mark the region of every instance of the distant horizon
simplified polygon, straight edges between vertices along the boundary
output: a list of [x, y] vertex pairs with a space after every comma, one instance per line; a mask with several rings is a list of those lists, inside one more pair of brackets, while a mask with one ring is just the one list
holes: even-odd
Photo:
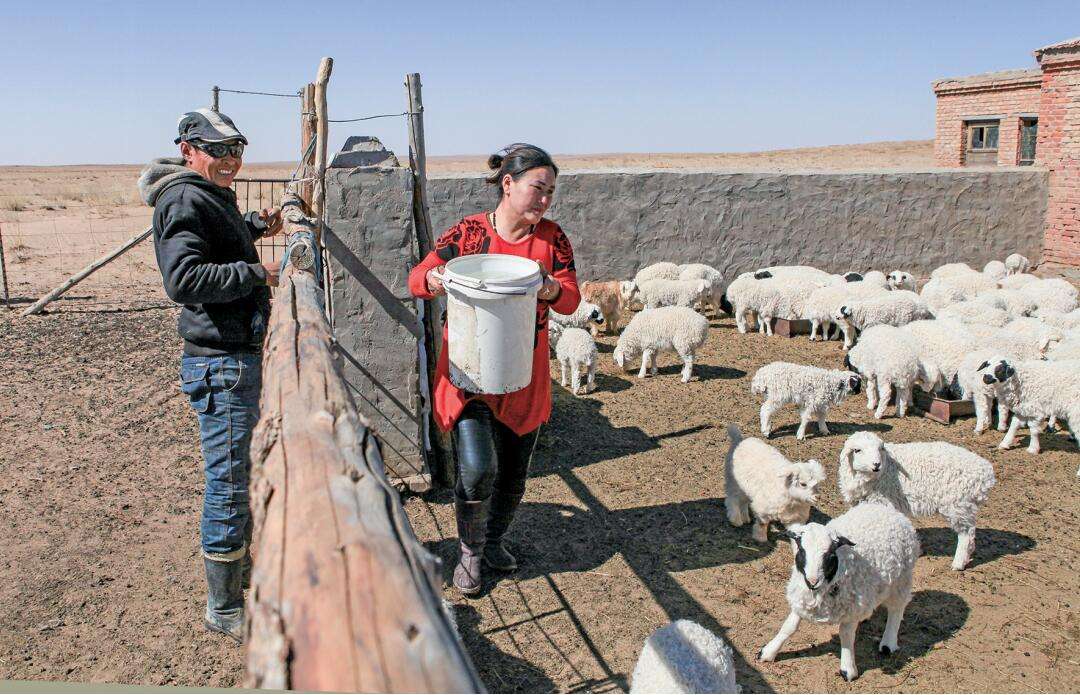
[[[757, 154], [774, 152], [780, 153], [833, 148], [856, 147], [878, 145], [933, 144], [933, 138], [924, 139], [890, 140], [850, 143], [837, 143], [824, 145], [756, 150], [703, 151], [685, 150], [659, 151], [637, 151], [631, 150], [596, 152], [551, 152], [552, 158], [565, 157], [596, 157], [634, 155], [720, 155]], [[0, 168], [66, 168], [89, 167], [134, 167], [145, 166], [148, 162], [82, 162], [58, 164], [28, 164], [22, 163], [0, 164]], [[282, 165], [295, 166], [298, 160], [284, 160], [244, 161], [240, 171], [245, 167]], [[469, 153], [434, 155], [428, 155], [428, 159], [437, 159], [441, 160], [490, 156], [493, 152], [479, 153]], [[402, 159], [407, 156], [407, 152], [401, 153], [394, 151], [395, 155]], [[332, 160], [335, 151], [329, 151], [327, 160]]]

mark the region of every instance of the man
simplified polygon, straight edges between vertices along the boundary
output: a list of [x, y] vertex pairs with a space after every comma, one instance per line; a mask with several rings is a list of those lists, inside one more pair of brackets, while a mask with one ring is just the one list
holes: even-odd
[[205, 487], [200, 532], [208, 590], [205, 624], [207, 628], [243, 640], [244, 584], [250, 526], [248, 487], [250, 433], [257, 419], [261, 381], [261, 351], [270, 308], [270, 288], [277, 285], [278, 266], [261, 263], [253, 239], [281, 231], [280, 210], [276, 208], [241, 216], [231, 184], [241, 166], [246, 139], [227, 116], [207, 108], [184, 114], [178, 123], [180, 158], [155, 159], [140, 177], [139, 185], [145, 201], [154, 207], [153, 224], [156, 257], [167, 296], [183, 306], [177, 326], [184, 345], [180, 372], [182, 389], [198, 417], [205, 473]]

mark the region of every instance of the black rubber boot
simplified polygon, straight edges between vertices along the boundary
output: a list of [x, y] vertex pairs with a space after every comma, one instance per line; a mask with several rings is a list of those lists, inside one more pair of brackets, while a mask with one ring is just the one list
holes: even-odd
[[495, 492], [492, 497], [483, 558], [485, 563], [491, 568], [501, 571], [514, 571], [519, 567], [516, 559], [507, 549], [503, 542], [503, 538], [511, 523], [515, 513], [524, 495], [517, 495]]
[[208, 587], [208, 597], [204, 623], [207, 629], [227, 635], [242, 644], [244, 636], [244, 598], [242, 584], [242, 577], [244, 570], [244, 558], [228, 561], [219, 561], [204, 557], [204, 563]]
[[486, 531], [489, 500], [465, 501], [455, 497], [455, 510], [460, 544], [460, 559], [453, 576], [453, 584], [465, 596], [473, 596], [479, 593], [482, 587], [481, 565], [486, 541]]

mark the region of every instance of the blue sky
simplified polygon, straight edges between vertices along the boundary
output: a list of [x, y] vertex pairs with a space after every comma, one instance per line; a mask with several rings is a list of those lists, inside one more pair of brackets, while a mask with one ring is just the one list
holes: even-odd
[[[0, 101], [0, 164], [137, 163], [171, 152], [178, 114], [209, 103], [210, 87], [291, 92], [313, 79], [321, 55], [336, 59], [328, 96], [331, 119], [404, 111], [403, 75], [413, 71], [423, 74], [427, 145], [430, 155], [488, 153], [511, 141], [528, 140], [557, 153], [743, 151], [933, 137], [933, 78], [1035, 66], [1032, 50], [1080, 34], [1080, 2], [941, 2], [584, 2], [229, 2], [47, 2], [5, 4], [0, 52], [5, 98]], [[297, 100], [222, 94], [221, 107], [251, 139], [247, 161], [295, 160], [298, 138]], [[332, 126], [332, 149], [351, 134], [375, 134], [401, 155], [407, 153], [405, 119]]]

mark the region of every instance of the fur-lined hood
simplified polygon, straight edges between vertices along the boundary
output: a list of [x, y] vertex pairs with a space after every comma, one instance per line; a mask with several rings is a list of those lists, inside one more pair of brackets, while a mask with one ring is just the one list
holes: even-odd
[[204, 180], [200, 174], [184, 166], [184, 159], [177, 157], [165, 157], [155, 159], [143, 170], [138, 181], [138, 188], [145, 203], [150, 206], [154, 206], [158, 197], [163, 190], [172, 184], [182, 179], [193, 178], [197, 180]]

